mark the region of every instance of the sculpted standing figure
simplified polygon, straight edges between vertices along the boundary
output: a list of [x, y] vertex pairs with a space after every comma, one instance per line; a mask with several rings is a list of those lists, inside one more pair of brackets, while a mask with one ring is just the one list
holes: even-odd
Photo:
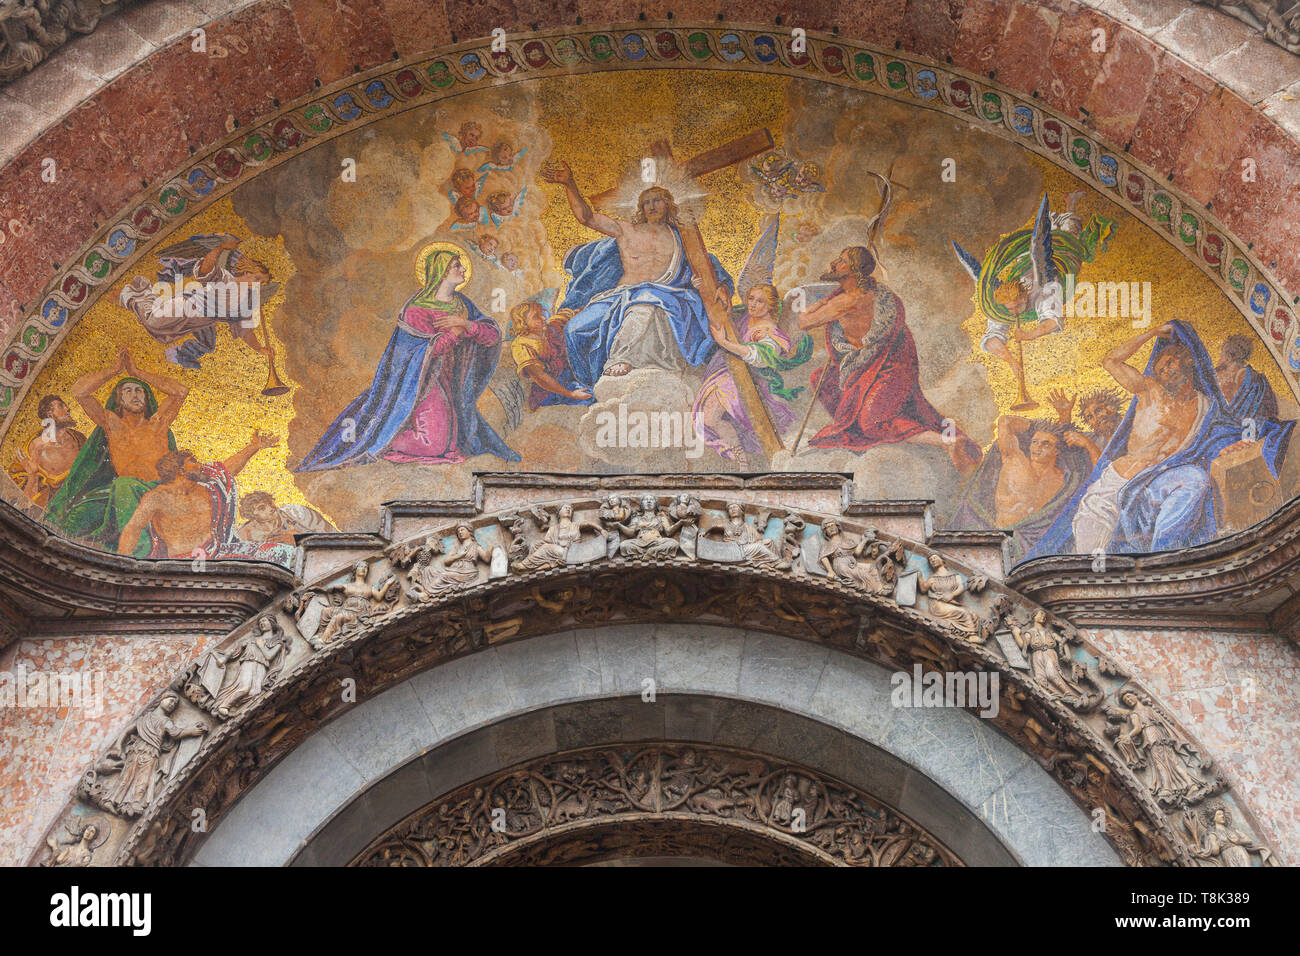
[[1179, 805], [1187, 802], [1188, 798], [1204, 790], [1206, 786], [1188, 770], [1181, 755], [1191, 750], [1189, 742], [1181, 739], [1172, 725], [1147, 701], [1132, 690], [1126, 690], [1119, 699], [1129, 710], [1112, 716], [1127, 721], [1127, 729], [1119, 734], [1115, 741], [1116, 749], [1133, 768], [1140, 769], [1150, 765], [1152, 773], [1151, 789], [1162, 804]]
[[645, 495], [640, 500], [640, 510], [625, 523], [615, 523], [614, 527], [629, 538], [620, 542], [619, 551], [625, 557], [637, 558], [641, 557], [662, 558], [675, 556], [679, 550], [679, 542], [672, 537], [684, 524], [685, 520], [671, 521], [668, 516], [659, 511], [655, 497], [651, 495]]
[[1062, 673], [1062, 664], [1069, 664], [1065, 639], [1054, 631], [1047, 623], [1047, 617], [1045, 611], [1037, 610], [1030, 625], [1021, 628], [1014, 620], [1011, 624], [1012, 634], [1018, 646], [1028, 656], [1031, 674], [1038, 683], [1050, 692], [1082, 703], [1088, 695], [1076, 684]]
[[702, 533], [706, 535], [715, 532], [720, 532], [725, 540], [738, 545], [746, 562], [760, 568], [774, 570], [785, 570], [789, 568], [789, 562], [783, 560], [775, 549], [778, 545], [764, 538], [760, 526], [766, 526], [767, 513], [760, 513], [758, 525], [753, 525], [746, 521], [743, 505], [738, 502], [732, 502], [727, 505], [728, 520], [724, 525], [705, 529]]
[[896, 568], [893, 561], [886, 555], [881, 555], [872, 560], [861, 561], [865, 551], [877, 543], [874, 531], [868, 530], [856, 545], [847, 534], [843, 533], [840, 524], [833, 520], [827, 520], [822, 527], [824, 539], [819, 555], [819, 562], [830, 576], [873, 594], [886, 594], [892, 591], [896, 578]]
[[929, 559], [932, 572], [929, 577], [918, 581], [918, 589], [929, 598], [928, 604], [931, 615], [964, 637], [976, 642], [981, 642], [979, 621], [975, 614], [956, 603], [969, 591], [977, 591], [983, 587], [984, 579], [978, 576], [968, 583], [961, 573], [949, 571], [940, 555], [932, 554]]
[[1250, 851], [1259, 852], [1267, 863], [1270, 853], [1266, 847], [1250, 839], [1248, 835], [1230, 824], [1225, 808], [1219, 804], [1204, 809], [1205, 829], [1199, 832], [1193, 827], [1189, 827], [1199, 846], [1192, 851], [1198, 858], [1222, 867], [1251, 867]]
[[175, 743], [181, 739], [204, 734], [208, 728], [201, 720], [185, 726], [172, 717], [180, 700], [175, 693], [167, 692], [159, 703], [134, 722], [119, 738], [103, 759], [83, 777], [80, 792], [87, 799], [106, 810], [126, 816], [139, 816], [152, 801], [158, 785], [170, 775], [175, 754]]
[[539, 526], [545, 524], [546, 528], [542, 540], [536, 544], [525, 558], [514, 563], [514, 570], [519, 571], [545, 570], [564, 566], [569, 546], [580, 540], [583, 527], [589, 528], [602, 535], [606, 533], [599, 523], [577, 521], [573, 519], [573, 507], [564, 503], [555, 514], [535, 509], [532, 513]]
[[214, 649], [203, 656], [196, 664], [185, 689], [186, 696], [204, 709], [226, 719], [242, 703], [256, 696], [279, 675], [289, 648], [289, 638], [271, 615], [263, 615], [258, 620], [255, 633], [246, 638], [227, 653]]

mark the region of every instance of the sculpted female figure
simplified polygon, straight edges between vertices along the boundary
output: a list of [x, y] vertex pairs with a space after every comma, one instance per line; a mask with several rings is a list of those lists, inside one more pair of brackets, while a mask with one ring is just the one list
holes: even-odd
[[342, 605], [334, 611], [321, 637], [321, 643], [330, 643], [345, 627], [356, 624], [372, 612], [372, 602], [386, 602], [393, 586], [397, 584], [397, 578], [391, 575], [374, 587], [368, 583], [369, 567], [365, 561], [355, 564], [353, 580], [329, 586], [323, 590], [342, 593]]
[[[725, 540], [737, 544], [747, 562], [757, 567], [776, 570], [789, 569], [789, 563], [782, 560], [773, 548], [777, 546], [764, 538], [758, 527], [746, 521], [743, 506], [737, 502], [732, 502], [727, 505], [728, 520], [723, 526], [705, 529], [702, 533], [706, 535], [715, 532], [721, 532]], [[760, 522], [765, 526], [766, 518], [760, 515]]]
[[288, 637], [270, 615], [264, 615], [258, 619], [256, 635], [248, 637], [228, 658], [214, 650], [215, 659], [225, 668], [232, 659], [237, 665], [233, 679], [228, 680], [215, 695], [216, 713], [223, 718], [230, 716], [231, 710], [243, 702], [258, 695], [269, 680], [273, 680], [282, 667], [289, 644]]
[[1150, 765], [1152, 773], [1151, 789], [1160, 802], [1169, 805], [1177, 805], [1205, 787], [1188, 769], [1180, 755], [1188, 749], [1188, 742], [1181, 737], [1172, 725], [1149, 703], [1132, 690], [1127, 690], [1120, 695], [1121, 704], [1129, 708], [1127, 716], [1128, 729], [1116, 738], [1116, 748], [1130, 765], [1137, 769]]
[[[564, 503], [557, 512], [550, 516], [542, 541], [533, 547], [528, 556], [514, 564], [515, 570], [524, 571], [549, 569], [563, 566], [569, 546], [579, 540], [584, 527], [590, 528], [603, 536], [605, 532], [601, 525], [591, 522], [580, 522], [573, 519], [573, 507]], [[533, 511], [539, 525], [546, 519], [546, 512]]]
[[1250, 851], [1260, 852], [1267, 863], [1270, 854], [1266, 847], [1254, 841], [1239, 829], [1231, 825], [1223, 805], [1213, 805], [1204, 811], [1206, 829], [1193, 835], [1199, 838], [1199, 848], [1193, 851], [1197, 857], [1225, 867], [1247, 867], [1251, 865]]
[[829, 519], [821, 526], [824, 539], [819, 555], [819, 562], [830, 576], [874, 594], [889, 593], [893, 588], [893, 564], [888, 558], [860, 561], [865, 550], [876, 542], [875, 533], [868, 530], [856, 545], [842, 530], [838, 522]]
[[629, 538], [620, 542], [619, 551], [624, 557], [671, 557], [679, 551], [679, 544], [672, 536], [682, 527], [683, 521], [671, 522], [667, 515], [659, 513], [655, 496], [647, 495], [640, 499], [640, 511], [624, 523], [616, 523], [615, 527]]
[[441, 566], [433, 563], [434, 545], [427, 545], [422, 549], [412, 576], [415, 580], [407, 595], [417, 600], [432, 600], [443, 596], [460, 588], [477, 583], [480, 574], [479, 563], [491, 564], [491, 550], [478, 544], [470, 525], [462, 523], [455, 528], [457, 541], [446, 551]]
[[928, 558], [932, 571], [928, 578], [918, 581], [918, 590], [928, 596], [928, 607], [931, 615], [970, 640], [983, 640], [979, 636], [979, 622], [975, 614], [957, 603], [963, 595], [982, 586], [983, 580], [978, 578], [968, 584], [962, 574], [948, 570], [940, 555], [934, 554]]

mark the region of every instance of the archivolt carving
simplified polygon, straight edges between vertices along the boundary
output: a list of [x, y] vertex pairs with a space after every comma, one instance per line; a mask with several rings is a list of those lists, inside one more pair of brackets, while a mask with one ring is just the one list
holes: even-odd
[[97, 27], [102, 15], [127, 4], [133, 0], [13, 0], [0, 5], [0, 83], [8, 83], [34, 68], [50, 54], [67, 42], [71, 34], [89, 34]]
[[[600, 749], [547, 758], [471, 785], [434, 802], [390, 830], [359, 855], [353, 866], [453, 866], [512, 861], [521, 849], [535, 857], [534, 845], [548, 843], [554, 836], [635, 820], [712, 822], [718, 835], [736, 829], [800, 844], [817, 861], [852, 866], [960, 866], [954, 854], [919, 826], [861, 792], [805, 769], [775, 764], [755, 755], [685, 746], [654, 746], [642, 748]], [[708, 841], [693, 848], [695, 853], [712, 851]]]
[[[79, 796], [103, 811], [140, 820], [117, 845], [98, 855], [97, 862], [173, 863], [185, 860], [201, 837], [191, 826], [197, 809], [210, 825], [277, 760], [327, 721], [357, 701], [435, 664], [491, 644], [572, 627], [641, 620], [686, 620], [770, 630], [862, 655], [895, 670], [996, 671], [1001, 679], [996, 725], [1047, 768], [1087, 813], [1102, 810], [1108, 837], [1127, 863], [1145, 865], [1269, 861], [1246, 813], [1238, 806], [1212, 762], [1136, 682], [1122, 673], [1073, 626], [930, 549], [847, 518], [794, 511], [775, 518], [769, 508], [736, 500], [643, 494], [637, 499], [583, 497], [468, 519], [457, 526], [392, 546], [287, 596], [231, 636], [217, 654], [186, 671], [87, 774]], [[1196, 815], [1214, 795], [1221, 795], [1224, 833], [1240, 833], [1244, 840], [1207, 849], [1210, 830]], [[447, 555], [439, 568], [419, 557], [437, 550]], [[278, 627], [290, 637], [283, 647], [273, 640]]]

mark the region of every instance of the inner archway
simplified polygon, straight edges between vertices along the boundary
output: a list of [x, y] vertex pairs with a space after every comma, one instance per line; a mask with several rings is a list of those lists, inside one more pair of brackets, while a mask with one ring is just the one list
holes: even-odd
[[[713, 828], [713, 859], [754, 859], [757, 845], [811, 863], [846, 863], [845, 847], [865, 847], [874, 828], [890, 861], [936, 859], [981, 865], [1117, 862], [1114, 852], [1048, 773], [984, 720], [953, 708], [904, 709], [892, 706], [890, 671], [834, 649], [813, 649], [791, 638], [740, 629], [672, 624], [638, 624], [562, 632], [481, 651], [424, 672], [350, 709], [292, 751], [228, 811], [193, 857], [198, 865], [344, 865], [371, 853], [376, 862], [422, 827], [421, 818], [519, 775], [558, 781], [559, 813], [511, 835], [513, 804], [502, 799], [504, 840], [474, 854], [474, 862], [529, 861], [551, 851], [569, 862], [619, 850], [633, 832], [658, 825], [665, 850], [691, 828]], [[676, 815], [669, 799], [654, 810], [647, 785], [626, 788], [641, 800], [580, 809], [572, 800], [574, 776], [596, 780], [615, 763], [668, 752], [673, 770], [654, 779], [700, 781], [686, 789], [693, 805]], [[804, 832], [796, 832], [790, 814], [776, 813], [764, 783], [774, 776], [795, 775], [794, 790], [824, 795], [805, 806]], [[827, 823], [830, 804], [854, 804], [877, 824]], [[721, 783], [727, 761], [749, 762], [750, 784]], [[909, 829], [922, 834], [915, 849], [897, 839]], [[680, 760], [689, 751], [689, 762], [714, 769], [683, 773]], [[582, 819], [599, 838], [582, 847]], [[481, 817], [490, 825], [492, 806]]]

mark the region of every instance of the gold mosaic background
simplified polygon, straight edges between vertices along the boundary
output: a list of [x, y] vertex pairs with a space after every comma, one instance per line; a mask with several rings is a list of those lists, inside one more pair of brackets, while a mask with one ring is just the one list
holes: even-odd
[[[946, 352], [944, 370], [974, 363], [987, 397], [978, 418], [989, 423], [1017, 401], [1011, 369], [977, 348], [985, 323], [974, 306], [974, 286], [949, 252], [935, 252], [954, 236], [979, 257], [995, 237], [1029, 225], [1031, 193], [1049, 192], [1054, 210], [1082, 183], [1045, 160], [946, 117], [858, 93], [822, 94], [808, 81], [776, 76], [674, 71], [627, 71], [541, 80], [491, 93], [527, 103], [517, 111], [550, 139], [549, 153], [529, 160], [565, 159], [587, 195], [614, 187], [636, 168], [652, 140], [663, 137], [681, 160], [761, 127], [770, 129], [778, 150], [795, 152], [820, 137], [837, 145], [827, 172], [830, 187], [856, 162], [881, 171], [893, 167], [900, 190], [880, 248], [891, 286], [902, 296], [920, 351], [921, 381], [928, 394], [940, 372], [930, 366], [936, 354]], [[91, 307], [41, 374], [0, 447], [0, 465], [7, 467], [37, 428], [34, 409], [42, 394], [68, 394], [78, 376], [104, 367], [121, 347], [129, 347], [140, 367], [179, 378], [192, 390], [173, 428], [178, 442], [205, 461], [222, 459], [242, 446], [256, 427], [282, 437], [280, 446], [257, 454], [238, 479], [242, 491], [270, 490], [279, 504], [310, 504], [344, 529], [373, 529], [378, 501], [412, 495], [451, 496], [448, 474], [461, 494], [475, 469], [571, 470], [583, 464], [566, 445], [513, 466], [486, 456], [455, 466], [374, 465], [331, 476], [296, 476], [287, 469], [294, 420], [312, 408], [312, 423], [294, 448], [309, 447], [355, 392], [335, 379], [370, 380], [379, 352], [351, 344], [347, 321], [331, 315], [327, 340], [338, 365], [293, 379], [288, 360], [278, 366], [289, 394], [265, 398], [266, 362], [224, 331], [199, 372], [165, 363], [163, 349], [117, 301], [124, 279]], [[1178, 317], [1191, 321], [1215, 360], [1226, 336], [1251, 330], [1212, 283], [1152, 231], [1095, 191], [1087, 190], [1075, 211], [1112, 217], [1118, 222], [1108, 250], [1082, 269], [1081, 280], [1152, 282], [1152, 325]], [[1072, 393], [1115, 384], [1098, 363], [1107, 350], [1135, 333], [1129, 319], [1067, 319], [1066, 331], [1024, 344], [1029, 392], [1043, 404], [1035, 415], [1051, 416], [1046, 394], [1057, 385]], [[746, 163], [710, 174], [700, 182], [708, 194], [700, 224], [707, 246], [734, 276], [740, 271], [757, 236], [762, 213]], [[229, 196], [176, 229], [159, 247], [196, 233], [227, 232], [248, 240], [243, 249], [268, 264], [283, 288], [265, 309], [278, 354], [294, 351], [295, 337], [318, 336], [310, 321], [280, 322], [289, 279], [300, 270], [282, 236], [256, 236]], [[546, 239], [540, 254], [553, 275], [567, 249], [596, 235], [574, 222], [559, 188], [534, 179], [528, 189], [542, 198], [537, 215]], [[562, 406], [524, 415], [522, 427], [504, 436], [514, 447], [553, 447], [527, 438], [530, 425], [541, 435], [571, 431], [582, 410]], [[391, 136], [430, 139], [430, 110], [439, 109], [441, 129], [454, 133], [458, 101], [376, 123]], [[1293, 393], [1261, 343], [1250, 362], [1267, 376], [1287, 410]], [[941, 184], [937, 165], [947, 149], [963, 149], [961, 183]], [[343, 155], [364, 154], [371, 131], [360, 130], [334, 141], [330, 148]], [[365, 316], [373, 335], [387, 335], [397, 315], [386, 302]], [[383, 276], [399, 302], [412, 292], [409, 262]], [[801, 385], [826, 358], [820, 333], [813, 360], [787, 380]], [[708, 454], [675, 467], [727, 471], [731, 466]], [[890, 497], [936, 497], [933, 487], [897, 487]], [[984, 206], [951, 204], [972, 182]], [[494, 108], [486, 95], [461, 98], [481, 116]], [[128, 274], [152, 276], [156, 260], [145, 257]], [[479, 406], [498, 425], [495, 401], [486, 393]], [[975, 426], [970, 432], [987, 448], [991, 425]], [[331, 275], [352, 278], [358, 269], [344, 260]], [[874, 212], [876, 196], [861, 196], [859, 216]], [[338, 217], [351, 214], [307, 208], [300, 215]], [[424, 238], [463, 241], [464, 234], [430, 233]], [[91, 423], [72, 402], [79, 427], [89, 434]], [[784, 237], [806, 211], [782, 220]], [[960, 303], [949, 313], [926, 305], [940, 301]], [[291, 177], [301, 158], [281, 166], [278, 175]], [[429, 476], [402, 485], [390, 475]], [[311, 480], [332, 482], [324, 493], [312, 491]], [[942, 409], [964, 425], [962, 407]], [[1015, 185], [1016, 196], [1003, 204], [1000, 192]], [[827, 421], [817, 412], [807, 435]], [[843, 149], [840, 137], [859, 137]], [[1146, 349], [1132, 363], [1144, 365]]]

